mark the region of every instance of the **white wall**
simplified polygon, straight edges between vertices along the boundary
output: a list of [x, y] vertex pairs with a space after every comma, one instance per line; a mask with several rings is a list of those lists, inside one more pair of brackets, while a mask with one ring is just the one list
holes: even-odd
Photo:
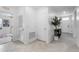
[[49, 40], [49, 28], [48, 15], [48, 7], [41, 7], [38, 11], [37, 15], [38, 14], [37, 18], [38, 16], [37, 21], [38, 19], [38, 25], [37, 23], [38, 27], [38, 39], [42, 40], [43, 41], [49, 42], [50, 38]]
[[[30, 35], [28, 36], [30, 42], [34, 40], [36, 40], [37, 36], [36, 36], [37, 33], [36, 33], [36, 30], [37, 28], [36, 27], [37, 24], [36, 24], [36, 10], [31, 7], [27, 7], [25, 8], [25, 12], [26, 14], [25, 15], [27, 16], [25, 18], [26, 18], [26, 20], [24, 20], [25, 23], [24, 24], [26, 24], [24, 25], [26, 29], [25, 29], [27, 33], [27, 35]], [[35, 37], [31, 37], [32, 36], [35, 35]], [[26, 20], [28, 20], [26, 21]], [[25, 25], [26, 25], [26, 26]], [[32, 35], [31, 34], [32, 34]]]
[[75, 38], [78, 46], [79, 48], [79, 7], [78, 7], [75, 12], [75, 23], [76, 27], [75, 25], [75, 30], [76, 38]]
[[78, 7], [74, 10], [73, 19], [73, 24], [72, 22], [73, 26], [73, 34], [74, 38], [73, 36], [74, 40], [78, 46], [79, 48], [79, 7]]
[[76, 33], [77, 29], [76, 20], [76, 11], [75, 9], [72, 15], [72, 23], [73, 33], [73, 37], [76, 41], [77, 33], [76, 35], [77, 31]]

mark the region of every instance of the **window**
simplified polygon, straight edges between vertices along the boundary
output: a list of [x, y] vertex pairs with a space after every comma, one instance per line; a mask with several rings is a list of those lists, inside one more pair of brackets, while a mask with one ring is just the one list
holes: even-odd
[[69, 20], [69, 17], [65, 17], [63, 18], [61, 19], [63, 20]]

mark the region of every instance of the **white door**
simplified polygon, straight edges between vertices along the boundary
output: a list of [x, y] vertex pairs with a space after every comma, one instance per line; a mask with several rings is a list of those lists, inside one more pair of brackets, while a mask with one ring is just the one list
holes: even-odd
[[18, 23], [19, 25], [19, 39], [22, 40], [23, 38], [23, 30], [24, 32], [23, 25], [23, 16], [21, 15], [20, 14]]

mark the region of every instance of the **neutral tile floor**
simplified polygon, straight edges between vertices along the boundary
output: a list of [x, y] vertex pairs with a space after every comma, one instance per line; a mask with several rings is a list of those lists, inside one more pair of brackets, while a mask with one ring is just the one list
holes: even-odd
[[79, 50], [79, 49], [75, 43], [75, 39], [73, 39], [72, 35], [68, 34], [64, 34], [60, 37], [62, 38], [56, 41], [52, 41], [52, 42], [48, 44], [42, 41], [37, 40], [27, 45], [22, 43], [23, 42], [17, 41], [13, 42], [9, 42], [5, 44], [0, 45], [0, 51], [5, 52], [78, 52]]

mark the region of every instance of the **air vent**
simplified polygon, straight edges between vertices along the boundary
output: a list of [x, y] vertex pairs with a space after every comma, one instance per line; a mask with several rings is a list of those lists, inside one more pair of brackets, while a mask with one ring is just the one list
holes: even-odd
[[35, 38], [35, 32], [29, 32], [29, 39], [31, 39]]

